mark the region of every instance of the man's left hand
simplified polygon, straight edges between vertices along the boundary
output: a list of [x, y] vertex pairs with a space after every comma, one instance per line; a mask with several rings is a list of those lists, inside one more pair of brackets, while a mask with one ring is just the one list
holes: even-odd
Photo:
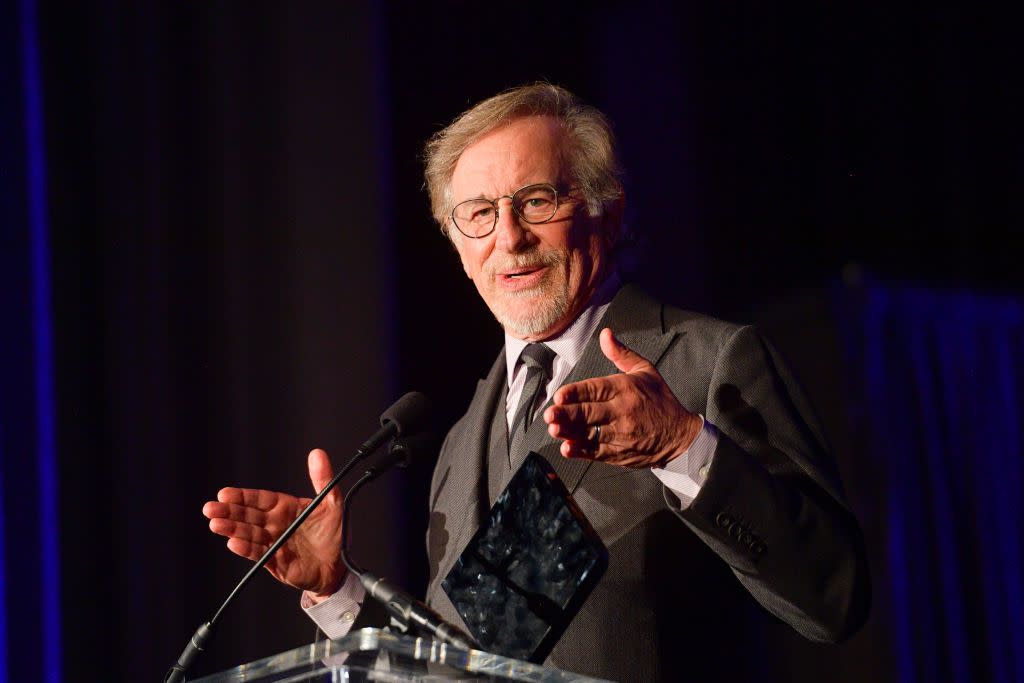
[[[620, 374], [588, 379], [560, 387], [553, 396], [553, 404], [545, 410], [543, 416], [551, 436], [563, 440], [560, 450], [564, 457], [593, 459], [628, 468], [662, 467], [689, 447], [701, 429], [701, 418], [688, 411], [680, 404], [655, 367], [648, 361], [619, 342], [608, 327], [600, 332], [600, 347], [605, 356], [620, 370]], [[598, 424], [600, 428], [598, 438], [593, 438]]]

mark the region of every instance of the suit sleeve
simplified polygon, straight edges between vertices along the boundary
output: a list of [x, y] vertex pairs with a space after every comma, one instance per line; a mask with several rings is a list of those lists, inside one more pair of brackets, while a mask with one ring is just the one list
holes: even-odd
[[719, 430], [719, 440], [709, 471], [698, 495], [686, 509], [680, 509], [679, 499], [665, 490], [666, 502], [701, 539], [728, 564], [745, 587], [762, 606], [814, 642], [840, 642], [851, 636], [865, 622], [870, 604], [870, 584], [862, 535], [856, 520], [844, 501], [836, 468], [809, 403], [772, 347], [751, 327], [740, 328], [725, 341], [716, 358], [709, 385], [705, 416]]

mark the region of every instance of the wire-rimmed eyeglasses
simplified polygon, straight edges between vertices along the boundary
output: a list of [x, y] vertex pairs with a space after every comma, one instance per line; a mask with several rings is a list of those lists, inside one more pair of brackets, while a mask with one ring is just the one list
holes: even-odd
[[456, 205], [451, 212], [451, 219], [456, 228], [465, 236], [471, 238], [482, 238], [493, 232], [497, 224], [499, 213], [498, 201], [503, 198], [509, 198], [516, 215], [528, 224], [544, 223], [552, 219], [556, 213], [559, 205], [559, 192], [556, 187], [548, 183], [526, 185], [510, 195], [501, 196], [492, 200], [480, 198], [466, 200]]

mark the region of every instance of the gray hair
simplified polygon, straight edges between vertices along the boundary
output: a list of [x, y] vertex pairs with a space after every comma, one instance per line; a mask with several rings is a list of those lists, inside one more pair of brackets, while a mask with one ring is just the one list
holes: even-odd
[[623, 190], [615, 140], [609, 121], [600, 111], [583, 103], [568, 90], [553, 84], [540, 82], [511, 89], [478, 103], [457, 117], [452, 123], [432, 136], [425, 146], [425, 184], [429, 194], [433, 216], [448, 237], [453, 238], [448, 220], [452, 205], [451, 180], [459, 158], [466, 149], [492, 131], [515, 120], [531, 116], [550, 116], [558, 120], [566, 136], [566, 145], [562, 152], [572, 180], [581, 189], [591, 215], [597, 217], [623, 197]]

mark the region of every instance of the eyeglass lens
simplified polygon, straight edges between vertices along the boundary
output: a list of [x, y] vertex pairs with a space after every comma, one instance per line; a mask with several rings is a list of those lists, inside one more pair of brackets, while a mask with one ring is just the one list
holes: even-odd
[[[516, 191], [511, 197], [513, 211], [525, 221], [529, 223], [542, 223], [553, 217], [557, 209], [557, 192], [553, 186], [546, 184], [537, 184], [524, 187]], [[474, 199], [460, 202], [451, 213], [457, 228], [469, 237], [479, 237], [490, 233], [496, 224], [497, 218], [497, 200]]]

